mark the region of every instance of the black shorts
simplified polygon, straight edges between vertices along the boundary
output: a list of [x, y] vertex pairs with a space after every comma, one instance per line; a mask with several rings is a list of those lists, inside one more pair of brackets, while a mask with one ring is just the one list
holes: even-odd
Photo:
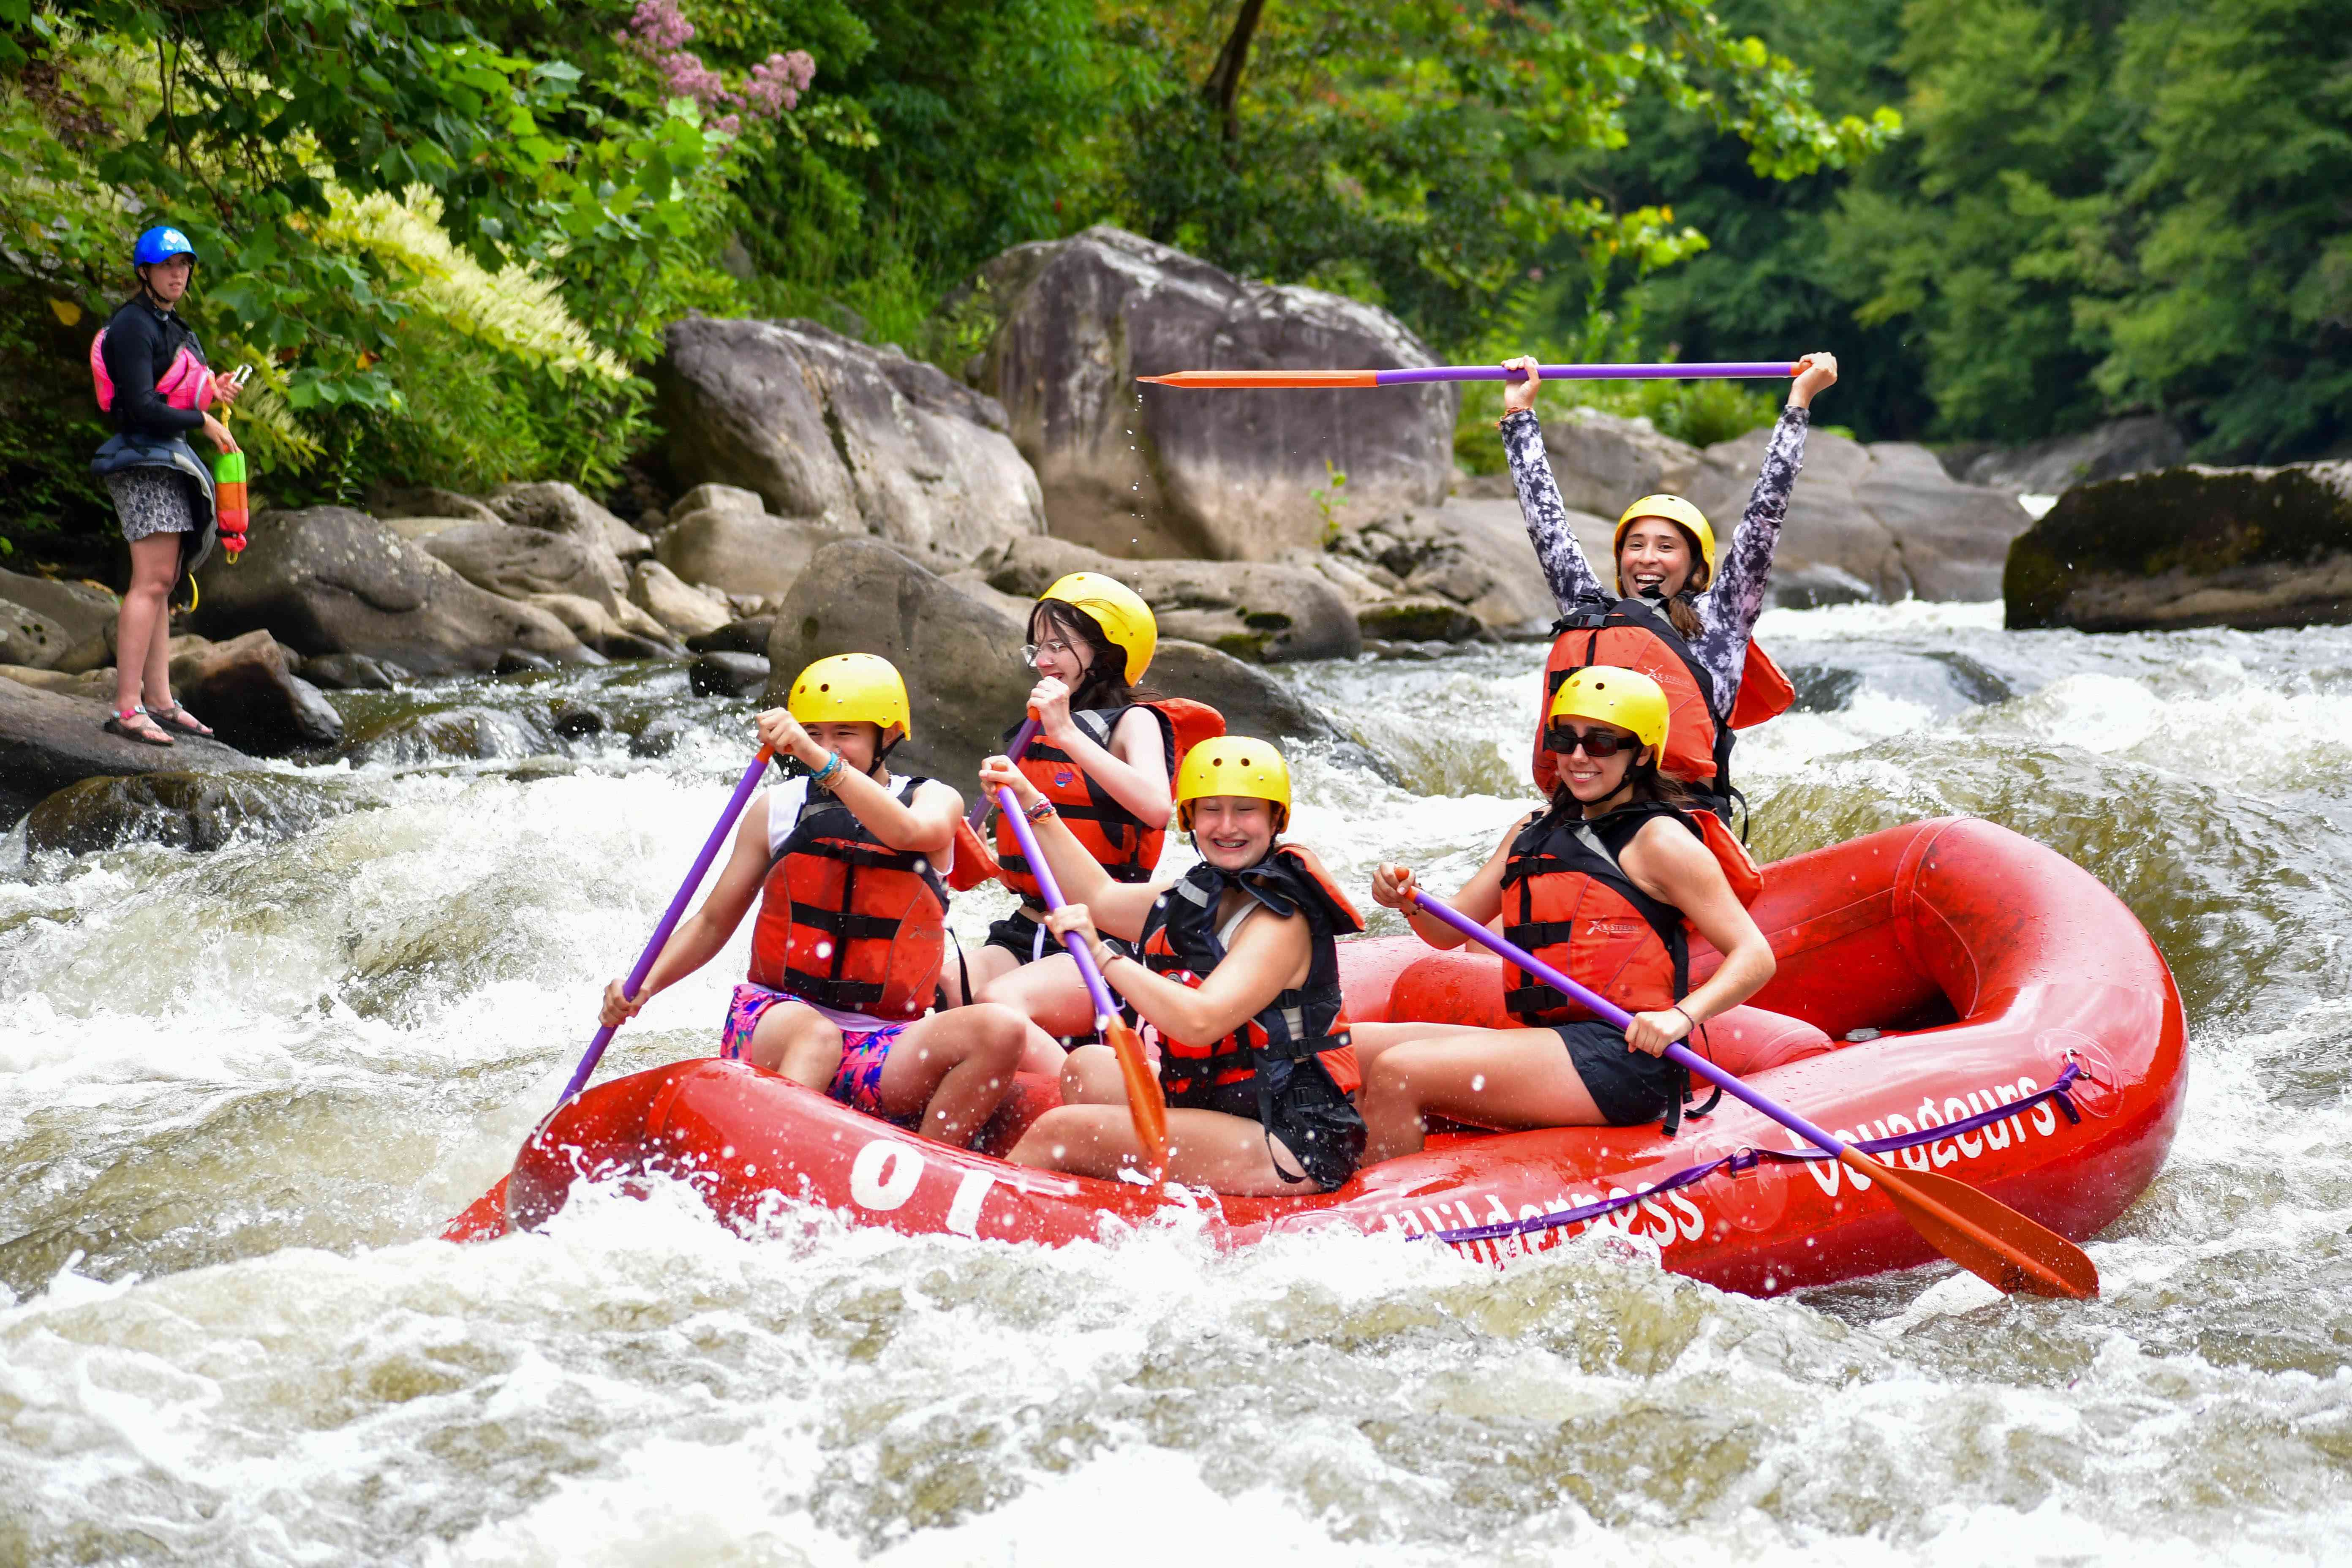
[[[1276, 1169], [1286, 1176], [1300, 1173], [1321, 1192], [1328, 1193], [1344, 1184], [1360, 1167], [1368, 1131], [1351, 1099], [1339, 1089], [1319, 1059], [1310, 1058], [1301, 1060], [1280, 1060], [1266, 1064], [1273, 1091], [1271, 1138], [1282, 1146], [1276, 1157]], [[1210, 1086], [1170, 1097], [1171, 1109], [1200, 1109], [1223, 1112], [1256, 1124], [1261, 1119], [1255, 1076], [1230, 1084]]]
[[[1013, 913], [992, 923], [983, 947], [998, 947], [1013, 953], [1023, 964], [1066, 951], [1060, 941], [1024, 910], [1017, 908]], [[1108, 935], [1103, 939], [1115, 952], [1134, 957], [1135, 945]]]
[[1573, 1067], [1609, 1125], [1628, 1126], [1663, 1121], [1675, 1097], [1682, 1093], [1685, 1084], [1685, 1070], [1671, 1061], [1630, 1048], [1622, 1030], [1594, 1019], [1550, 1026], [1559, 1037]]

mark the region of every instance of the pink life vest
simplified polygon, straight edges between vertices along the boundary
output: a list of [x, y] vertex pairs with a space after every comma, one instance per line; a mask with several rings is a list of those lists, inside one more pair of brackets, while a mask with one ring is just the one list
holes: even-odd
[[[170, 407], [208, 411], [215, 398], [215, 375], [188, 346], [183, 346], [156, 384], [156, 391]], [[97, 401], [102, 412], [110, 412], [116, 389], [103, 360], [103, 347], [107, 333], [102, 328], [94, 337], [89, 355]]]

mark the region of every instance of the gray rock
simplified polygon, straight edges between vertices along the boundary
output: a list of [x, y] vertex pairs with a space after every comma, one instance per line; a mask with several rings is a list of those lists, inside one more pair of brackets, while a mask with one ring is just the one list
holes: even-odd
[[119, 616], [120, 598], [93, 583], [61, 581], [0, 569], [0, 598], [54, 622], [61, 628], [68, 648], [75, 647], [113, 625]]
[[423, 540], [420, 548], [480, 588], [545, 609], [586, 645], [611, 658], [667, 657], [680, 650], [666, 628], [628, 599], [628, 574], [593, 525], [558, 531], [502, 523], [469, 523]]
[[1365, 642], [1450, 644], [1479, 639], [1486, 635], [1486, 627], [1475, 616], [1448, 599], [1407, 597], [1385, 601], [1359, 610], [1357, 617]]
[[1702, 456], [1696, 447], [1657, 432], [1647, 417], [1623, 417], [1584, 407], [1569, 407], [1544, 418], [1544, 444], [1566, 506], [1613, 520], [1631, 502], [1647, 494], [1684, 492], [1696, 474]]
[[689, 685], [696, 695], [734, 697], [765, 689], [771, 680], [771, 660], [761, 655], [729, 652], [703, 653], [688, 666]]
[[331, 654], [303, 660], [299, 678], [316, 686], [327, 689], [394, 690], [407, 676], [395, 666], [358, 655]]
[[[1827, 564], [1867, 584], [1879, 599], [1983, 600], [1997, 595], [2008, 544], [2032, 522], [2013, 493], [1958, 483], [1924, 447], [1902, 442], [1868, 446], [1818, 429], [1809, 433], [1803, 472], [1796, 486], [1775, 557], [1774, 571]], [[1727, 545], [1736, 530], [1754, 485], [1769, 432], [1760, 429], [1708, 447], [1685, 495], [1706, 513]]]
[[379, 484], [372, 489], [367, 498], [367, 511], [383, 521], [408, 519], [452, 519], [484, 521], [500, 521], [498, 512], [481, 500], [459, 492], [431, 486], [399, 487]]
[[[672, 471], [756, 490], [774, 513], [817, 519], [838, 533], [866, 533], [942, 569], [961, 565], [1019, 535], [1044, 532], [1045, 518], [1036, 479], [1007, 435], [1001, 407], [930, 365], [872, 349], [811, 321], [722, 321], [693, 318], [671, 325], [655, 376]], [[663, 560], [688, 582], [718, 580], [695, 574], [667, 555]]]
[[688, 650], [697, 653], [726, 652], [765, 655], [772, 634], [773, 616], [762, 616], [731, 621], [709, 632], [687, 639]]
[[2179, 430], [2164, 416], [2151, 415], [2110, 421], [2088, 431], [2015, 447], [1969, 447], [1939, 454], [1955, 478], [1967, 484], [2053, 496], [2081, 484], [2094, 483], [2179, 466], [2186, 458], [2186, 445]]
[[13, 681], [0, 681], [0, 820], [12, 820], [51, 794], [87, 778], [103, 774], [125, 775], [170, 771], [215, 772], [252, 768], [255, 760], [219, 742], [184, 736], [173, 747], [155, 747], [115, 737], [102, 728], [111, 710], [106, 702], [38, 689]]
[[84, 779], [39, 801], [25, 823], [27, 847], [35, 852], [94, 853], [144, 841], [194, 851], [212, 851], [237, 839], [275, 839], [293, 837], [331, 815], [335, 803], [328, 789], [316, 782], [271, 774], [211, 774], [170, 771], [127, 776], [100, 776]]
[[[89, 676], [70, 674], [55, 669], [11, 664], [0, 664], [0, 677], [41, 690], [68, 692], [79, 692]], [[106, 679], [110, 684], [110, 675]]]
[[667, 518], [677, 521], [695, 511], [709, 510], [759, 516], [766, 511], [766, 501], [757, 491], [732, 485], [714, 483], [704, 483], [694, 486], [667, 508]]
[[1352, 657], [1360, 650], [1361, 635], [1346, 599], [1318, 574], [1293, 566], [1267, 563], [1117, 560], [1066, 541], [1041, 536], [1015, 540], [989, 569], [988, 581], [998, 591], [1030, 602], [1066, 574], [1082, 571], [1106, 574], [1131, 587], [1151, 606], [1162, 635], [1202, 643], [1255, 661]]
[[662, 534], [656, 545], [657, 561], [685, 584], [709, 587], [730, 595], [779, 595], [789, 593], [814, 552], [823, 545], [848, 535], [813, 520], [783, 518], [734, 508], [706, 507], [679, 516]]
[[1070, 239], [1019, 246], [997, 257], [944, 310], [961, 314], [979, 303], [998, 323], [973, 374], [1002, 404], [1019, 447], [1035, 468], [1055, 533], [1115, 555], [1265, 561], [1322, 540], [1326, 517], [1313, 492], [1330, 489], [1327, 468], [1348, 474], [1341, 515], [1370, 518], [1442, 502], [1453, 471], [1452, 441], [1458, 395], [1450, 385], [1377, 391], [1193, 391], [1136, 384], [1134, 377], [1186, 369], [1405, 367], [1435, 363], [1423, 343], [1389, 313], [1329, 292], [1242, 280], [1192, 257], [1112, 226], [1095, 226]]
[[2352, 617], [2352, 461], [2260, 468], [2188, 467], [2074, 488], [2011, 547], [2005, 578], [2006, 624], [2012, 628], [2069, 626], [2086, 631], [2165, 630], [2221, 625], [2246, 629], [2346, 622]]
[[499, 518], [516, 526], [578, 536], [597, 542], [624, 563], [642, 559], [653, 554], [653, 540], [565, 482], [536, 482], [501, 486], [491, 497], [488, 506]]
[[[1517, 500], [1454, 497], [1435, 508], [1417, 509], [1342, 531], [1328, 554], [1394, 584], [1391, 596], [1444, 599], [1463, 607], [1485, 627], [1500, 635], [1528, 635], [1546, 628], [1558, 613], [1528, 536]], [[1596, 526], [1605, 542], [1607, 524], [1572, 513], [1571, 521], [1584, 521], [1579, 536], [1589, 538]]]
[[1841, 568], [1826, 564], [1784, 566], [1776, 563], [1769, 583], [1772, 605], [1780, 608], [1810, 609], [1842, 604], [1871, 601], [1875, 596], [1871, 585]]
[[254, 755], [274, 757], [304, 748], [335, 744], [342, 738], [342, 719], [313, 684], [289, 672], [284, 652], [267, 630], [257, 630], [226, 642], [208, 644], [173, 656], [169, 673], [175, 699], [213, 727], [223, 741]]
[[338, 506], [265, 512], [255, 517], [245, 563], [232, 569], [216, 558], [199, 572], [201, 601], [189, 624], [204, 635], [225, 638], [262, 628], [303, 657], [352, 652], [394, 662], [419, 676], [495, 668], [508, 650], [522, 650], [551, 661], [600, 664], [604, 660], [546, 612], [489, 594], [363, 513]]
[[727, 626], [733, 617], [730, 605], [681, 581], [669, 568], [656, 561], [641, 561], [631, 569], [629, 596], [635, 604], [677, 637], [690, 638]]
[[402, 538], [418, 543], [440, 534], [473, 524], [499, 522], [494, 515], [487, 518], [444, 516], [395, 517], [381, 519], [384, 526]]
[[487, 706], [462, 705], [454, 707], [392, 711], [352, 725], [347, 735], [345, 752], [355, 762], [413, 765], [455, 760], [472, 761], [516, 759], [562, 752], [563, 744], [551, 726], [535, 715]]
[[58, 622], [26, 606], [0, 597], [0, 662], [37, 668], [49, 668], [71, 649], [67, 629]]
[[[945, 779], [969, 797], [978, 763], [996, 748], [1003, 730], [1021, 712], [1035, 677], [1018, 658], [1024, 623], [995, 605], [964, 594], [911, 560], [870, 541], [845, 541], [821, 550], [777, 617], [769, 648], [771, 677], [765, 700], [781, 703], [797, 673], [816, 658], [845, 652], [872, 652], [888, 658], [908, 677], [914, 731], [896, 755], [908, 769]], [[1334, 740], [1339, 732], [1320, 715], [1263, 670], [1202, 646], [1171, 638], [1161, 642], [1148, 683], [1165, 693], [1209, 702], [1226, 714], [1229, 727], [1271, 739]]]

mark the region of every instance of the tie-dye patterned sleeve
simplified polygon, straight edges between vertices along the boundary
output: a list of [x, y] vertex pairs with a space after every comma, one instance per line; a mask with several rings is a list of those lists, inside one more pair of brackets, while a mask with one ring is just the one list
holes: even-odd
[[1531, 411], [1508, 414], [1499, 426], [1528, 535], [1552, 594], [1563, 615], [1578, 600], [1607, 595], [1569, 523], [1565, 506], [1549, 465], [1539, 422]]
[[1810, 419], [1808, 409], [1791, 405], [1784, 409], [1768, 444], [1760, 470], [1741, 521], [1720, 559], [1717, 580], [1698, 602], [1704, 626], [1691, 651], [1712, 677], [1718, 717], [1729, 714], [1736, 699], [1753, 629], [1765, 605], [1772, 559], [1795, 483], [1801, 468]]

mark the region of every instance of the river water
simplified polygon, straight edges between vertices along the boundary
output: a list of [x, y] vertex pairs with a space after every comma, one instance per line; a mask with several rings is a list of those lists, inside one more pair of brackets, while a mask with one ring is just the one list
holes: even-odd
[[[2182, 1131], [2158, 1183], [2092, 1247], [2106, 1292], [2093, 1304], [2008, 1300], [1945, 1267], [1765, 1302], [1719, 1294], [1593, 1240], [1492, 1269], [1443, 1250], [1323, 1233], [1224, 1257], [1177, 1231], [1055, 1252], [847, 1229], [822, 1215], [742, 1237], [676, 1192], [577, 1197], [544, 1233], [461, 1249], [431, 1237], [500, 1172], [591, 1031], [597, 988], [634, 956], [749, 752], [743, 711], [688, 695], [677, 669], [626, 668], [341, 699], [367, 760], [273, 780], [310, 826], [200, 855], [153, 847], [28, 860], [20, 834], [0, 841], [0, 1562], [987, 1564], [1806, 1563], [2319, 1563], [2352, 1555], [2352, 990], [2338, 976], [2352, 921], [2352, 631], [2089, 637], [2000, 631], [1998, 606], [1906, 605], [1773, 613], [1761, 633], [1801, 680], [1802, 705], [1740, 749], [1768, 858], [1931, 814], [1991, 816], [2087, 865], [2134, 908], [2175, 966], [2190, 1015], [2192, 1070]], [[1526, 647], [1285, 672], [1358, 732], [1401, 783], [1306, 756], [1295, 830], [1357, 886], [1377, 855], [1466, 876], [1520, 806], [1536, 656]], [[606, 1076], [711, 1050], [735, 953], [656, 1002], [607, 1058]], [[969, 941], [998, 907], [976, 894], [955, 915]]]

